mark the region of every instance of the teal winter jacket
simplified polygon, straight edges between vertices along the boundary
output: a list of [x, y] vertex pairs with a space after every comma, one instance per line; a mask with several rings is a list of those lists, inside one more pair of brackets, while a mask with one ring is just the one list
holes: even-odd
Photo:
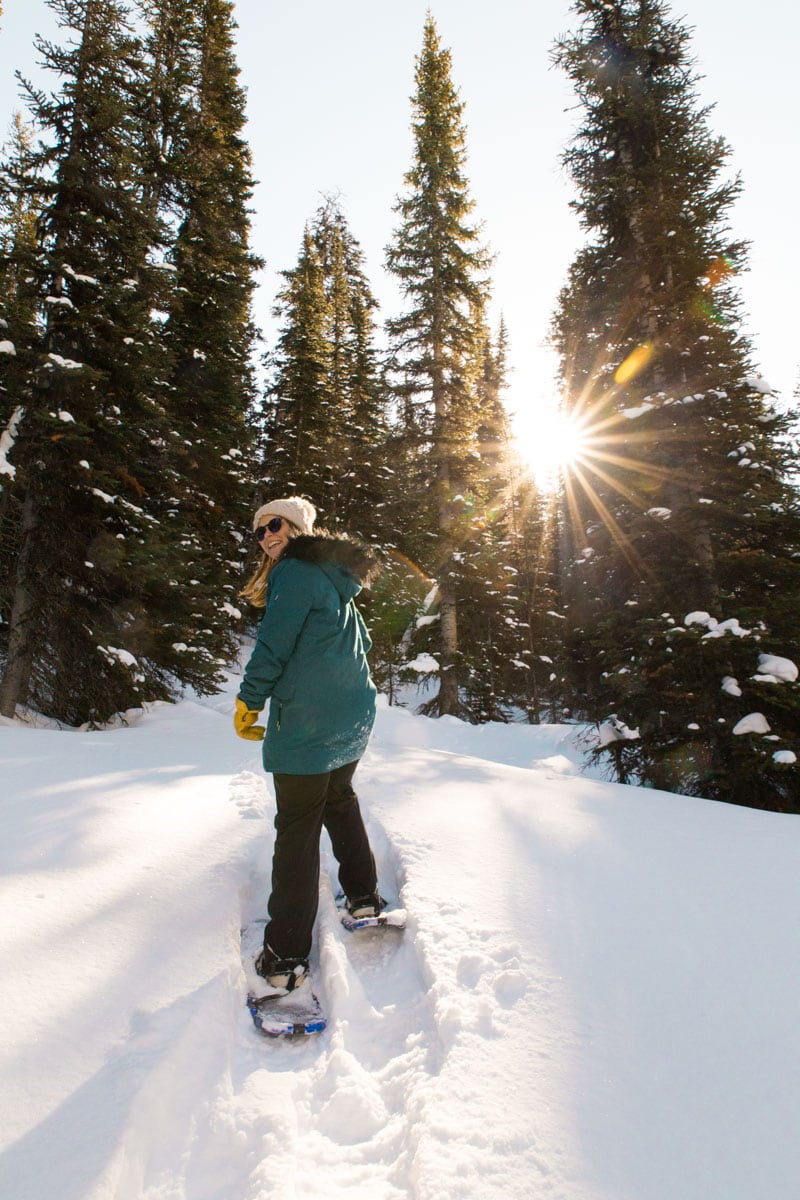
[[268, 582], [265, 613], [238, 695], [250, 710], [261, 711], [267, 699], [271, 700], [263, 751], [264, 767], [270, 773], [319, 774], [360, 759], [368, 743], [375, 717], [376, 693], [366, 657], [372, 642], [354, 599], [362, 589], [362, 580], [378, 565], [368, 549], [346, 538], [327, 536], [301, 536], [290, 541], [279, 563], [271, 571]]

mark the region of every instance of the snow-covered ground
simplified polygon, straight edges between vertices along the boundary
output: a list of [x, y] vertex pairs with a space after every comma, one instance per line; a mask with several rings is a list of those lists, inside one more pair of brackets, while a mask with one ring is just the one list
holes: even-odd
[[386, 890], [410, 912], [406, 933], [346, 934], [335, 917], [329, 853], [321, 888], [317, 977], [332, 1023], [316, 1040], [274, 1043], [257, 1037], [245, 1008], [239, 929], [264, 912], [271, 852], [273, 802], [256, 747], [235, 739], [230, 725], [236, 678], [227, 692], [207, 700], [154, 706], [134, 725], [92, 734], [0, 725], [3, 795], [0, 811], [2, 1054], [0, 1197], [13, 1200], [562, 1200], [795, 1200], [800, 1194], [800, 1010], [797, 973], [799, 819], [615, 785], [581, 775], [574, 728], [471, 726], [384, 707], [357, 781]]

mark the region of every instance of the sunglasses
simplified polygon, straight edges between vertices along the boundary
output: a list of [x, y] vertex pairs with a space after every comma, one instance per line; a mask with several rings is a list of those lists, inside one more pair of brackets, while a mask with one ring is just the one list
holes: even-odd
[[266, 524], [258, 528], [255, 532], [255, 536], [260, 543], [263, 540], [267, 532], [272, 533], [277, 533], [282, 528], [283, 522], [283, 518], [279, 516], [275, 516], [269, 520]]

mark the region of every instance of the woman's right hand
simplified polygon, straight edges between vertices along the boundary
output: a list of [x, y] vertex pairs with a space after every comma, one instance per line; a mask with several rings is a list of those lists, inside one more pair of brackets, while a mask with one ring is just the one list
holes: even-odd
[[242, 700], [237, 697], [235, 704], [234, 723], [235, 733], [244, 740], [261, 741], [265, 735], [265, 727], [255, 723], [259, 716], [259, 712], [248, 709]]

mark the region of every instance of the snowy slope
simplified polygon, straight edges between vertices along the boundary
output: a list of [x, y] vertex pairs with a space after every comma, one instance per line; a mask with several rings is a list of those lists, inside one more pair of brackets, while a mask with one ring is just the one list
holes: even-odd
[[264, 913], [274, 805], [255, 748], [235, 739], [230, 727], [235, 678], [229, 692], [202, 702], [154, 706], [132, 727], [89, 734], [0, 725], [4, 796], [0, 811], [0, 921], [2, 925], [2, 1099], [0, 1103], [0, 1197], [20, 1200], [402, 1200], [795, 1200], [800, 1193], [800, 1007], [796, 984], [798, 819], [613, 785], [579, 775], [572, 729], [551, 727], [471, 727], [384, 708], [357, 782], [387, 891], [396, 893], [410, 913], [407, 932], [353, 936], [342, 931], [334, 910], [335, 866], [328, 855], [321, 889], [317, 975], [332, 1021], [327, 1033], [298, 1045], [258, 1040], [245, 1009], [239, 929]]

